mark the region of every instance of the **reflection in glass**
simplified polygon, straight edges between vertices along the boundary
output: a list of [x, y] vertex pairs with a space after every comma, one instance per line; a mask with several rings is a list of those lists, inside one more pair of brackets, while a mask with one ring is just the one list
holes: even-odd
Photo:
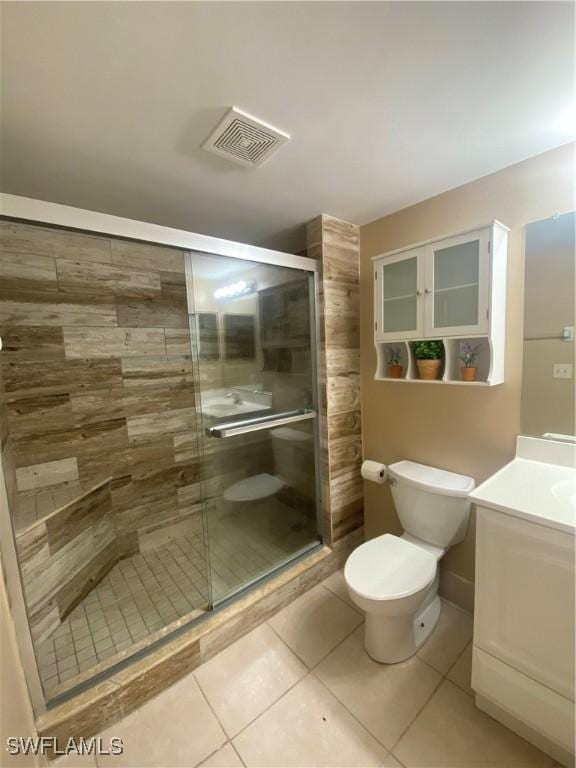
[[218, 317], [216, 313], [205, 312], [195, 313], [195, 323], [198, 354], [201, 359], [210, 360], [214, 360], [219, 359], [220, 355]]
[[[315, 406], [315, 380], [313, 366], [313, 281], [309, 272], [203, 254], [192, 254], [194, 305], [197, 312], [211, 312], [219, 315], [223, 333], [223, 356], [218, 361], [197, 355], [195, 380], [200, 386], [202, 429], [202, 503], [206, 513], [212, 599], [216, 604], [306, 550], [319, 544], [314, 420], [278, 426], [265, 426], [258, 431], [218, 438], [208, 431], [211, 427]], [[248, 285], [251, 290], [240, 293], [233, 286]]]
[[223, 318], [224, 332], [225, 357], [230, 360], [245, 359], [254, 359], [256, 354], [255, 323], [255, 315], [231, 314], [224, 314]]

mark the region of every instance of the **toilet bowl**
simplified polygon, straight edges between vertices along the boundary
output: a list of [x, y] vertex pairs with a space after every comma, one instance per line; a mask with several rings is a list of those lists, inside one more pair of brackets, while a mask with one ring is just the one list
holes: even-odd
[[351, 599], [366, 614], [365, 645], [367, 653], [379, 663], [396, 663], [411, 657], [432, 633], [440, 614], [438, 564], [446, 549], [464, 538], [469, 518], [470, 504], [467, 497], [475, 485], [472, 478], [403, 460], [389, 467], [393, 498], [405, 533], [400, 537], [387, 533], [366, 542], [351, 553], [345, 565], [344, 576]]
[[234, 483], [225, 490], [223, 494], [225, 501], [233, 504], [262, 501], [274, 497], [283, 487], [289, 487], [306, 492], [307, 488], [302, 486], [310, 483], [309, 463], [313, 454], [313, 439], [310, 433], [302, 430], [289, 427], [279, 427], [271, 431], [274, 466], [274, 474], [266, 473], [261, 473], [247, 477]]

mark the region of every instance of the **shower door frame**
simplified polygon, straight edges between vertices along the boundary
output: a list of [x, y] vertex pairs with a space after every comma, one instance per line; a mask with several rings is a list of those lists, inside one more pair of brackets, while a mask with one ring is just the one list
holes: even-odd
[[[319, 376], [320, 366], [319, 356], [320, 348], [318, 342], [320, 338], [319, 287], [319, 266], [317, 261], [300, 256], [262, 249], [255, 246], [244, 246], [272, 256], [258, 260], [261, 263], [308, 272], [308, 282], [312, 281], [312, 286], [309, 292], [309, 309], [310, 323], [312, 400], [311, 409], [315, 415], [299, 417], [313, 421], [316, 523], [319, 540], [298, 551], [294, 555], [243, 584], [226, 596], [215, 601], [212, 594], [209, 534], [205, 531], [207, 546], [208, 569], [210, 585], [210, 610], [214, 611], [224, 607], [265, 579], [307, 556], [324, 544], [321, 459], [320, 422], [321, 388]], [[223, 255], [197, 250], [188, 250], [185, 256], [185, 266], [188, 310], [190, 316], [195, 313], [193, 282], [193, 254], [206, 255]], [[275, 419], [266, 417], [269, 428], [296, 421], [300, 418], [295, 415], [289, 419], [283, 419], [288, 414], [278, 414]], [[195, 372], [200, 370], [196, 344], [191, 338], [193, 365]], [[195, 391], [196, 411], [200, 413], [200, 421], [202, 424], [202, 410], [200, 393]], [[200, 439], [201, 462], [203, 467], [204, 434]], [[234, 257], [246, 261], [256, 261], [244, 255]], [[208, 514], [204, 512], [203, 517], [209, 530]], [[204, 483], [201, 470], [201, 488]], [[215, 425], [209, 429], [217, 429], [219, 425]], [[193, 332], [190, 324], [190, 334], [192, 338]]]
[[[315, 259], [168, 227], [93, 211], [0, 192], [0, 220], [57, 228], [83, 233], [175, 248], [185, 251], [220, 256], [297, 269], [310, 273], [313, 280], [313, 289], [310, 293], [311, 321], [311, 374], [313, 382], [314, 438], [316, 501], [316, 519], [319, 542], [260, 576], [217, 605], [218, 610], [262, 580], [307, 556], [324, 544], [323, 522], [322, 465], [320, 454], [320, 423], [321, 389], [319, 377], [320, 367], [320, 341], [319, 283], [320, 265]], [[18, 645], [25, 650], [21, 660], [35, 717], [40, 717], [48, 708], [40, 678], [35, 649], [31, 655], [30, 650], [34, 648], [29, 623], [20, 615], [14, 616]], [[22, 603], [27, 615], [27, 607], [24, 600], [13, 527], [10, 519], [11, 535], [0, 536], [0, 549], [3, 563], [17, 563], [19, 587], [11, 586], [13, 579], [6, 577], [9, 603]], [[191, 265], [191, 253], [185, 253], [186, 278]], [[195, 624], [193, 619], [182, 630]], [[130, 657], [123, 664], [132, 662]]]

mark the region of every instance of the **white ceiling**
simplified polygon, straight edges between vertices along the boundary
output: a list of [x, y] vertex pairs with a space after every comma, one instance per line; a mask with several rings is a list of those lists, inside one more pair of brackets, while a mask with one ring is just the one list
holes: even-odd
[[[178, 2], [2, 2], [3, 121], [2, 126], [2, 191], [53, 201], [233, 239], [298, 250], [303, 223], [322, 211], [361, 224], [574, 139], [561, 122], [570, 106], [574, 82], [574, 4], [567, 2], [338, 2]], [[243, 169], [198, 149], [208, 133], [232, 104], [290, 133], [293, 139], [260, 169]]]

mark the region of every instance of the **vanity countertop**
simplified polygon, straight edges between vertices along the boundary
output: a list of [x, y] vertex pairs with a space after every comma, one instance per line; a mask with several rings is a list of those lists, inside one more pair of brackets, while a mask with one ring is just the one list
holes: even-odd
[[[525, 519], [538, 524], [570, 533], [576, 534], [576, 468], [572, 461], [561, 463], [551, 463], [549, 449], [553, 449], [553, 445], [544, 446], [540, 461], [535, 458], [540, 454], [534, 438], [519, 438], [516, 457], [473, 491], [469, 497], [473, 503]], [[537, 440], [539, 444], [547, 441]]]

